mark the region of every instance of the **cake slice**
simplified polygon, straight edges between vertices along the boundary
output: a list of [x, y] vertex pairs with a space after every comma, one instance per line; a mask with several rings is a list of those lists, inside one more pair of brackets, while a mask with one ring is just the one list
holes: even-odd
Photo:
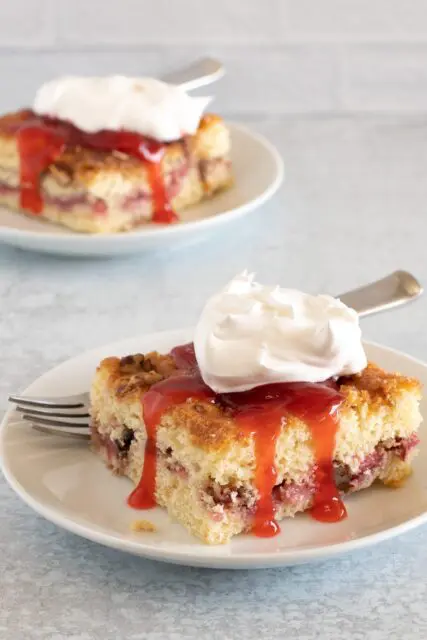
[[130, 478], [137, 488], [130, 496], [129, 505], [144, 508], [161, 505], [193, 534], [208, 544], [227, 543], [235, 535], [248, 530], [266, 536], [276, 533], [278, 520], [308, 509], [316, 519], [334, 521], [346, 516], [340, 495], [367, 488], [377, 479], [389, 487], [398, 487], [410, 475], [412, 458], [418, 443], [420, 384], [417, 380], [385, 371], [371, 363], [359, 374], [321, 384], [293, 383], [260, 387], [247, 393], [215, 394], [202, 382], [190, 345], [166, 355], [156, 353], [105, 359], [98, 367], [91, 389], [92, 445], [113, 472]]
[[[25, 110], [0, 117], [0, 204], [31, 216], [61, 224], [75, 231], [93, 233], [108, 233], [128, 230], [151, 221], [165, 223], [176, 221], [182, 210], [230, 186], [232, 181], [229, 132], [221, 118], [215, 115], [203, 115], [196, 133], [172, 142], [162, 143], [126, 132], [102, 132], [86, 134], [66, 122], [38, 116], [31, 111]], [[144, 157], [137, 157], [134, 152], [137, 147]]]

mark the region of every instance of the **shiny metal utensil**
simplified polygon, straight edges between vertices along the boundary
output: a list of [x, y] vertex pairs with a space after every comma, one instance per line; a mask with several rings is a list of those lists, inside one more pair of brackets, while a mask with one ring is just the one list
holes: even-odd
[[225, 75], [225, 68], [218, 60], [211, 58], [203, 58], [184, 68], [165, 75], [161, 79], [165, 82], [181, 86], [185, 91], [189, 91], [195, 89], [211, 84]]
[[416, 299], [423, 293], [423, 288], [416, 278], [408, 272], [399, 270], [382, 279], [376, 281], [372, 283], [338, 296], [341, 301], [358, 312], [359, 316], [363, 317], [394, 308], [400, 306]]
[[89, 440], [90, 396], [87, 392], [79, 394], [59, 397], [34, 397], [15, 395], [9, 396], [9, 401], [16, 404], [16, 410], [22, 414], [22, 419], [32, 424], [33, 428], [41, 432], [80, 439]]
[[[88, 392], [76, 395], [60, 397], [47, 397], [41, 398], [17, 395], [10, 396], [9, 401], [17, 405], [16, 410], [23, 414], [23, 420], [30, 422], [34, 429], [46, 433], [86, 440], [90, 439], [89, 432], [89, 412], [90, 401]], [[413, 275], [404, 271], [396, 271], [385, 278], [338, 296], [343, 302], [357, 311], [361, 317], [388, 310], [414, 300], [422, 294], [423, 288]]]

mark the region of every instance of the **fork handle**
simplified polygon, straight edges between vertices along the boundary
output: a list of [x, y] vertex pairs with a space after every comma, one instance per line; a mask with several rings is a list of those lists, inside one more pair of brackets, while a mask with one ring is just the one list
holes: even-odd
[[173, 84], [180, 85], [185, 91], [189, 91], [213, 83], [225, 75], [225, 69], [221, 62], [213, 58], [203, 58], [184, 68], [165, 75], [162, 78], [163, 81]]
[[337, 296], [342, 302], [356, 310], [361, 317], [392, 309], [407, 303], [416, 299], [423, 293], [423, 288], [416, 278], [408, 272], [399, 270], [391, 274], [386, 277], [369, 284], [348, 292], [341, 295]]

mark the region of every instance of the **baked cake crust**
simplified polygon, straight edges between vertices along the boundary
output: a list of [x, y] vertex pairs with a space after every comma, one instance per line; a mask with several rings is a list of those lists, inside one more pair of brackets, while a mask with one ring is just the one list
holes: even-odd
[[[156, 482], [156, 501], [198, 537], [209, 543], [227, 543], [232, 536], [249, 529], [256, 498], [254, 487], [255, 463], [253, 438], [220, 406], [199, 400], [187, 400], [164, 413], [157, 428], [157, 448], [158, 464]], [[419, 406], [421, 387], [417, 380], [394, 373], [387, 373], [372, 362], [362, 373], [338, 380], [338, 388], [343, 398], [337, 414], [338, 424], [335, 443], [334, 462], [337, 486], [346, 493], [366, 488], [377, 479], [390, 486], [399, 486], [411, 472], [410, 462], [418, 440], [416, 433], [421, 421]], [[99, 452], [113, 471], [131, 478], [135, 484], [139, 482], [144, 461], [146, 431], [142, 417], [141, 398], [154, 384], [171, 376], [177, 368], [171, 355], [149, 354], [106, 359], [99, 365], [92, 387], [92, 440], [94, 449]], [[288, 413], [284, 417], [276, 444], [275, 463], [277, 478], [273, 493], [276, 504], [276, 520], [310, 508], [313, 497], [313, 469], [315, 465], [310, 429], [300, 418]]]
[[[119, 358], [112, 357], [101, 361], [97, 371], [97, 378], [103, 380], [104, 389], [117, 405], [129, 405], [141, 402], [141, 394], [146, 392], [154, 384], [170, 376], [177, 369], [172, 356], [152, 352], [145, 355], [141, 354]], [[400, 395], [408, 392], [419, 400], [421, 396], [421, 384], [417, 379], [387, 372], [370, 362], [362, 372], [349, 377], [343, 377], [338, 380], [338, 389], [344, 398], [340, 408], [341, 415], [349, 411], [359, 413], [368, 407], [372, 411], [379, 407], [392, 412]], [[220, 448], [236, 440], [241, 441], [243, 436], [239, 427], [219, 406], [204, 402], [197, 401], [178, 406], [169, 412], [180, 424], [180, 428], [187, 430], [194, 445], [207, 449]], [[292, 416], [288, 416], [287, 426], [293, 421]]]
[[[152, 188], [146, 163], [133, 156], [117, 151], [109, 152], [74, 146], [65, 148], [58, 158], [48, 166], [41, 179], [41, 191], [44, 203], [43, 210], [38, 216], [64, 225], [77, 231], [99, 233], [122, 231], [150, 221], [154, 211], [153, 206]], [[230, 186], [233, 182], [229, 157], [230, 141], [228, 130], [220, 116], [208, 114], [202, 118], [196, 135], [185, 137], [178, 141], [165, 144], [160, 165], [160, 173], [172, 208], [178, 212]], [[29, 215], [35, 215], [22, 209], [20, 202], [20, 161], [17, 133], [24, 123], [32, 117], [31, 111], [24, 110], [0, 117], [0, 203]]]

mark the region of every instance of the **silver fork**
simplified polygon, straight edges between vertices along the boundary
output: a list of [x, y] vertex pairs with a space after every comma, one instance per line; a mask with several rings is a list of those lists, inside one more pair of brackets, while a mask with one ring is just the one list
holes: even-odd
[[68, 396], [46, 397], [41, 398], [28, 396], [11, 395], [8, 400], [16, 404], [16, 410], [20, 413], [23, 420], [31, 423], [34, 429], [40, 432], [85, 440], [89, 439], [90, 398], [87, 392]]
[[[41, 432], [86, 440], [90, 438], [89, 431], [90, 401], [88, 392], [75, 395], [59, 397], [35, 397], [14, 395], [9, 397], [9, 401], [17, 404], [16, 408], [22, 415], [23, 420], [31, 423], [33, 428]], [[363, 287], [348, 292], [337, 297], [357, 311], [361, 317], [388, 310], [409, 302], [417, 298], [422, 294], [423, 290], [419, 282], [410, 273], [403, 271], [396, 271], [388, 276]]]

